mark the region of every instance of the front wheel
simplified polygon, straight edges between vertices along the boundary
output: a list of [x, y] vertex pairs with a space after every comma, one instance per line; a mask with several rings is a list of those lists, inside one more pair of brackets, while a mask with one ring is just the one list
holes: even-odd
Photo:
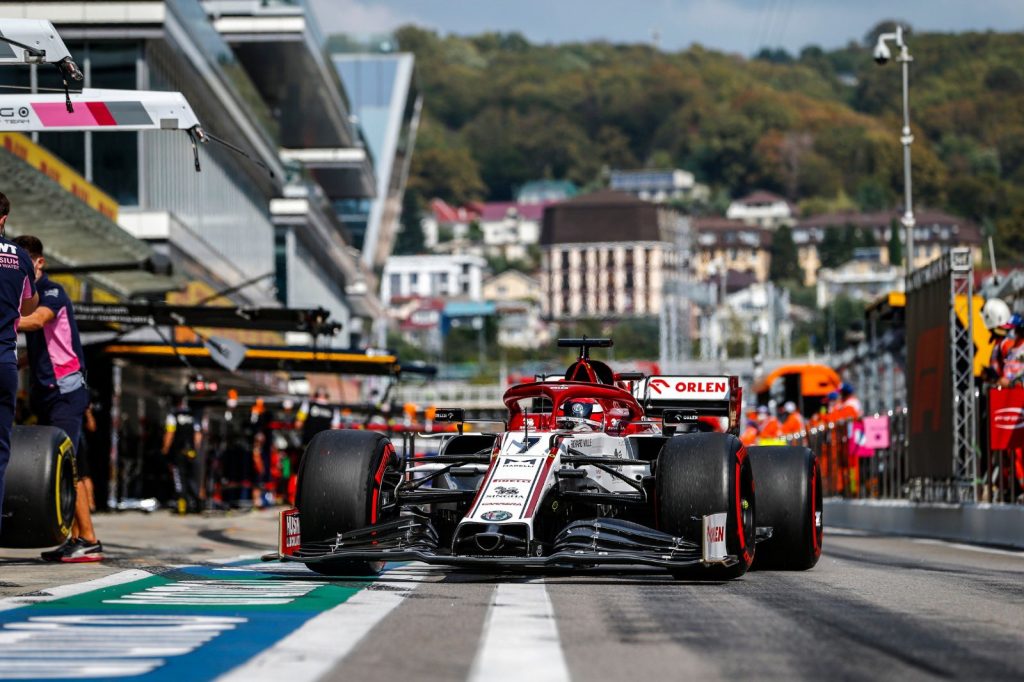
[[738, 562], [730, 566], [711, 565], [684, 569], [672, 573], [676, 578], [703, 580], [726, 580], [742, 576], [749, 568], [754, 557], [755, 527], [755, 503], [753, 474], [745, 447], [732, 435], [720, 433], [692, 433], [673, 437], [663, 447], [656, 464], [656, 508], [659, 528], [664, 531], [700, 543], [703, 539], [702, 521], [704, 516], [726, 512], [726, 546], [728, 554], [736, 558]]
[[[385, 481], [387, 474], [398, 475], [401, 470], [400, 460], [391, 441], [381, 434], [363, 431], [331, 430], [318, 433], [308, 445], [299, 464], [296, 505], [300, 512], [302, 545], [333, 540], [336, 535], [397, 518], [398, 510]], [[305, 564], [316, 573], [332, 576], [358, 576], [375, 575], [383, 569], [383, 562], [337, 560]]]

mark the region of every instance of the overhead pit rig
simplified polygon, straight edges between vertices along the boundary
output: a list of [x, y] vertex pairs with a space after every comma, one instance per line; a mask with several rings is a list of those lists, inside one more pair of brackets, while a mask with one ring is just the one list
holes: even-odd
[[[167, 130], [185, 131], [192, 144], [196, 172], [201, 170], [197, 143], [213, 141], [265, 168], [264, 164], [234, 145], [206, 132], [183, 94], [176, 92], [139, 90], [73, 89], [72, 84], [82, 83], [84, 76], [50, 21], [0, 18], [0, 66], [52, 64], [62, 73], [64, 92], [36, 93], [23, 91], [12, 94], [0, 94], [0, 132], [60, 132], [65, 131], [96, 132]], [[0, 85], [0, 89], [21, 89], [14, 86]]]

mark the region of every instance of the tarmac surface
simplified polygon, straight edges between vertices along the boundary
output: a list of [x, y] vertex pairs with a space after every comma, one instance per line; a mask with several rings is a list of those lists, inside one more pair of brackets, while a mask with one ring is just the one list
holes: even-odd
[[[96, 524], [110, 559], [100, 564], [60, 565], [39, 563], [36, 551], [0, 549], [0, 678], [287, 680], [293, 682], [316, 679], [438, 680], [805, 679], [1024, 679], [1024, 553], [927, 540], [877, 536], [827, 528], [824, 557], [813, 570], [801, 573], [754, 572], [729, 583], [680, 583], [653, 569], [567, 571], [553, 574], [484, 574], [412, 564], [393, 565], [378, 579], [325, 579], [296, 564], [259, 564], [257, 557], [276, 542], [276, 515], [269, 511], [244, 514], [177, 518], [164, 513], [99, 515]], [[52, 642], [63, 641], [66, 652], [57, 654]]]

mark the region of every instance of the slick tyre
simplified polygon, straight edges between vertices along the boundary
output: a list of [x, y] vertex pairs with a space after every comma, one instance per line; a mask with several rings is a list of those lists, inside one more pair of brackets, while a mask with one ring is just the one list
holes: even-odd
[[754, 569], [805, 570], [812, 568], [820, 558], [823, 536], [821, 475], [814, 455], [808, 448], [767, 446], [748, 448], [748, 455], [753, 469], [758, 499], [756, 522], [759, 527], [772, 527], [772, 537], [757, 544]]
[[697, 566], [672, 572], [676, 578], [692, 580], [727, 580], [742, 576], [749, 568], [753, 559], [755, 535], [755, 500], [752, 470], [743, 445], [733, 435], [718, 433], [694, 433], [671, 438], [664, 446], [658, 458], [655, 475], [656, 507], [659, 529], [701, 544], [703, 532], [702, 519], [707, 515], [727, 512], [726, 545], [728, 554], [736, 557], [737, 562], [731, 566]]
[[38, 548], [59, 545], [69, 536], [73, 520], [76, 497], [74, 451], [70, 440], [63, 430], [48, 426], [15, 426], [12, 431], [10, 461], [6, 470], [2, 527], [0, 531], [0, 546], [12, 548]]
[[[400, 471], [400, 464], [392, 443], [381, 434], [363, 431], [329, 430], [317, 434], [307, 446], [299, 466], [296, 505], [300, 513], [301, 545], [335, 539], [337, 534], [377, 524], [397, 517], [397, 506], [385, 507], [381, 490], [386, 472]], [[383, 569], [383, 562], [352, 561], [339, 560], [306, 564], [313, 572], [333, 576], [358, 576], [375, 575]]]

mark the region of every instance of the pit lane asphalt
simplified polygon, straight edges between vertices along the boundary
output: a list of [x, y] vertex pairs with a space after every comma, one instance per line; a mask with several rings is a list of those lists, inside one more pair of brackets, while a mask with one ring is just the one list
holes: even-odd
[[[573, 679], [837, 679], [1024, 679], [1024, 555], [914, 539], [852, 534], [827, 530], [824, 556], [816, 568], [804, 573], [754, 572], [737, 581], [719, 584], [677, 583], [656, 570], [590, 570], [549, 574], [484, 574], [411, 565], [378, 581], [373, 588], [404, 594], [401, 601], [325, 674], [324, 679], [370, 679], [463, 680], [478, 677], [483, 640], [510, 647], [511, 679], [540, 679], [558, 656]], [[57, 566], [36, 563], [31, 552], [0, 549], [0, 596], [45, 592], [46, 588], [99, 577], [129, 568], [159, 571], [175, 564], [216, 562], [271, 547], [274, 536], [273, 514], [255, 513], [244, 515], [178, 518], [129, 514], [98, 516], [97, 525], [112, 558], [101, 565]], [[496, 629], [494, 618], [511, 607], [495, 603], [495, 595], [507, 585], [533, 586], [546, 592], [557, 629], [557, 647], [524, 648], [516, 628], [533, 629], [542, 616], [528, 613], [509, 630]], [[281, 573], [294, 580], [295, 570]]]

